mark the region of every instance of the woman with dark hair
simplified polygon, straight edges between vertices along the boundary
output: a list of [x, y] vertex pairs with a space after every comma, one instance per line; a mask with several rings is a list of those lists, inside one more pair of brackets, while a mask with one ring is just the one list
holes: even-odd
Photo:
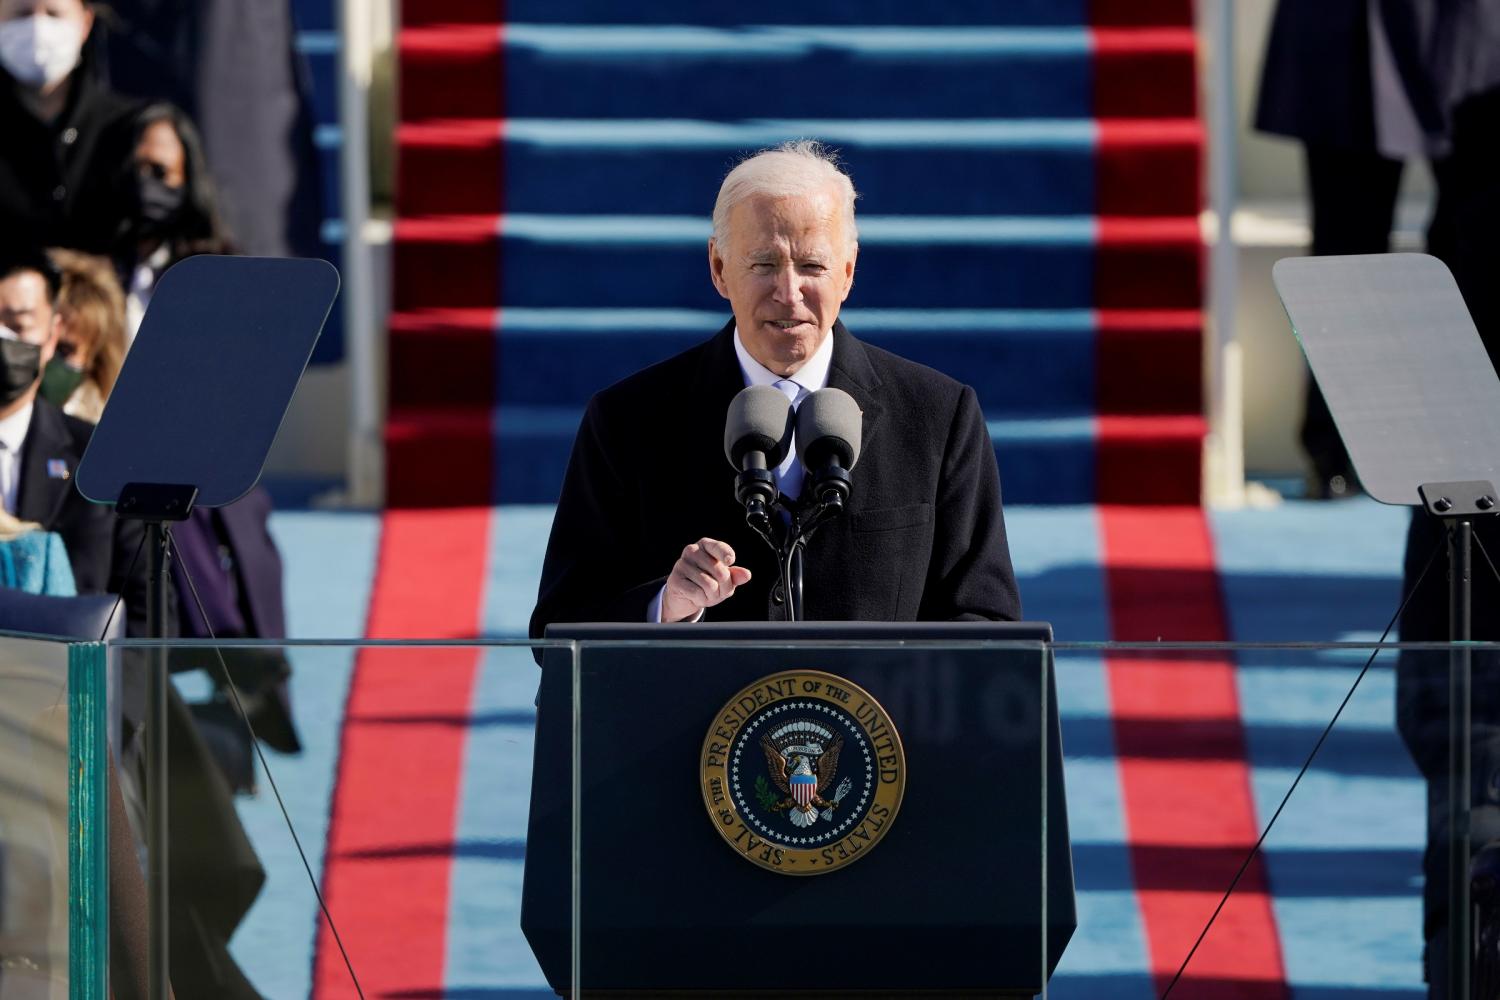
[[120, 179], [122, 202], [129, 207], [115, 243], [114, 257], [127, 293], [127, 335], [133, 339], [158, 278], [167, 268], [189, 255], [235, 253], [218, 210], [216, 194], [198, 131], [186, 114], [172, 104], [155, 103], [140, 111], [134, 119], [132, 151]]
[[[174, 833], [174, 884], [187, 885], [173, 918], [199, 929], [210, 961], [173, 979], [185, 995], [254, 999], [258, 994], [235, 966], [226, 946], [260, 889], [265, 873], [234, 817], [230, 794], [253, 792], [255, 785], [254, 751], [249, 734], [223, 685], [214, 657], [205, 659], [202, 650], [178, 649], [170, 657], [172, 671], [206, 669], [215, 687], [209, 700], [188, 704], [169, 741], [187, 742], [217, 763], [217, 772], [181, 776], [194, 785], [168, 801], [216, 802], [220, 808], [181, 814], [182, 828]], [[133, 152], [121, 183], [130, 212], [116, 242], [115, 261], [126, 289], [127, 333], [133, 338], [163, 272], [190, 255], [235, 253], [218, 211], [216, 194], [198, 131], [184, 111], [166, 102], [145, 107], [135, 119]], [[269, 529], [270, 495], [258, 486], [245, 497], [221, 508], [197, 508], [174, 528], [173, 578], [178, 598], [180, 636], [191, 638], [277, 638], [286, 635], [281, 558]], [[272, 749], [292, 754], [302, 749], [292, 720], [287, 683], [291, 667], [280, 649], [223, 649], [224, 660], [256, 734]], [[185, 980], [203, 985], [192, 992], [181, 985]]]
[[95, 28], [94, 5], [86, 0], [0, 0], [0, 252], [59, 245], [94, 252], [107, 252], [119, 227], [120, 209], [111, 178], [129, 152], [131, 118], [138, 104], [110, 90], [96, 71], [89, 41]]

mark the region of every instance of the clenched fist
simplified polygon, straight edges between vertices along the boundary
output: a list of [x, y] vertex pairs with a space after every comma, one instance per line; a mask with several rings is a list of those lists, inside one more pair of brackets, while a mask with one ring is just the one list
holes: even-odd
[[660, 618], [664, 622], [678, 622], [693, 618], [706, 608], [717, 605], [731, 596], [737, 588], [751, 579], [750, 570], [734, 565], [735, 553], [727, 543], [710, 538], [704, 538], [686, 547], [674, 565], [664, 587]]

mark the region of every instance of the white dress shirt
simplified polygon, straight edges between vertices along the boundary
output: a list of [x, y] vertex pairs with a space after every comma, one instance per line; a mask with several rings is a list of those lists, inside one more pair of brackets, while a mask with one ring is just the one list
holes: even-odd
[[[766, 385], [785, 392], [795, 408], [812, 393], [826, 387], [831, 365], [834, 338], [831, 330], [811, 358], [793, 375], [784, 377], [770, 371], [753, 358], [745, 347], [736, 326], [733, 339], [736, 354], [746, 386]], [[791, 449], [775, 473], [779, 490], [793, 498], [799, 494], [803, 471], [797, 454], [794, 435]], [[661, 611], [666, 591], [664, 586], [648, 606], [647, 622], [662, 622]], [[695, 622], [702, 618], [701, 610], [686, 622]], [[796, 387], [787, 386], [788, 381]]]
[[34, 404], [28, 403], [24, 408], [0, 420], [0, 503], [6, 512], [15, 514], [18, 496], [21, 451], [32, 419]]

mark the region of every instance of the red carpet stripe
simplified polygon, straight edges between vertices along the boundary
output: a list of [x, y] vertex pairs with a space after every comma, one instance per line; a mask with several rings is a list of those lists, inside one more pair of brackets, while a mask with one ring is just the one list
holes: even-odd
[[1196, 90], [1196, 38], [1189, 18], [1185, 27], [1135, 26], [1096, 26], [1092, 32], [1095, 72], [1093, 89], [1096, 118], [1191, 118], [1195, 116]]
[[[1097, 122], [1099, 132], [1096, 186], [1098, 211], [1104, 217], [1158, 216], [1173, 215], [1195, 220], [1203, 205], [1201, 154], [1204, 139], [1202, 126], [1196, 118], [1134, 119], [1100, 117]], [[1191, 241], [1198, 238], [1196, 231], [1186, 234]]]
[[[346, 708], [324, 871], [324, 892], [367, 996], [439, 996], [443, 988], [450, 873], [465, 728], [455, 722], [468, 716], [478, 656], [473, 649], [365, 649], [357, 659]], [[371, 638], [470, 638], [479, 632], [490, 511], [485, 507], [435, 511], [389, 511], [385, 517], [367, 630]], [[318, 1000], [356, 996], [327, 926], [319, 924], [312, 995]]]
[[[1258, 832], [1232, 660], [1213, 656], [1174, 657], [1167, 655], [1110, 658], [1107, 663], [1133, 872], [1147, 937], [1150, 965], [1158, 990], [1164, 989], [1190, 948]], [[1113, 639], [1124, 641], [1224, 641], [1228, 635], [1207, 518], [1201, 507], [1141, 508], [1108, 505], [1100, 510]], [[1257, 862], [1248, 871], [1173, 994], [1180, 1000], [1284, 1000], [1289, 994], [1264, 867]], [[1194, 872], [1194, 889], [1181, 890], [1183, 871]]]

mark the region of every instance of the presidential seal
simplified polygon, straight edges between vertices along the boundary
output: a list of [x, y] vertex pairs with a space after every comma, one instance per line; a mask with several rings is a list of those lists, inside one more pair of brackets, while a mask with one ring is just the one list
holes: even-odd
[[836, 870], [863, 856], [880, 840], [894, 820], [904, 793], [906, 766], [901, 740], [886, 712], [866, 691], [842, 678], [822, 671], [792, 670], [762, 678], [736, 694], [713, 719], [699, 762], [703, 798], [715, 828], [733, 849], [762, 868], [788, 875], [817, 875]]

